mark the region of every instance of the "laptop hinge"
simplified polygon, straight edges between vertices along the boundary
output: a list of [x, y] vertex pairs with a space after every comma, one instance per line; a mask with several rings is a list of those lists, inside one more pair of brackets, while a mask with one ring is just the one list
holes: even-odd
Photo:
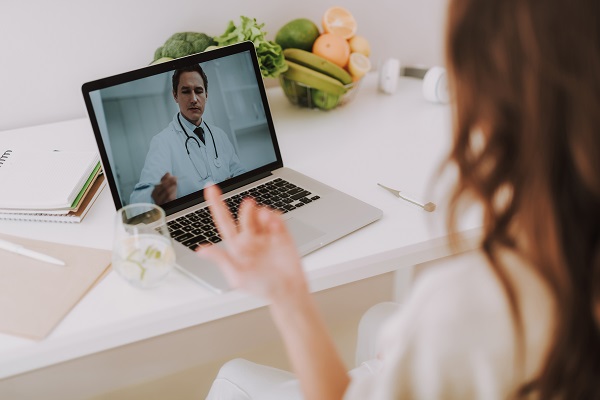
[[252, 176], [251, 178], [240, 181], [228, 186], [225, 188], [222, 187], [223, 193], [227, 193], [251, 183], [255, 182], [259, 180], [272, 175], [271, 171], [267, 171], [260, 174]]
[[[245, 179], [227, 186], [228, 187], [221, 187], [223, 193], [227, 193], [251, 183], [255, 182], [259, 180], [272, 175], [273, 174], [269, 171], [252, 176], [251, 178]], [[167, 215], [171, 215], [181, 211], [205, 201], [206, 200], [201, 196], [198, 202], [198, 198], [183, 203], [176, 206], [169, 207], [168, 212], [166, 209]]]

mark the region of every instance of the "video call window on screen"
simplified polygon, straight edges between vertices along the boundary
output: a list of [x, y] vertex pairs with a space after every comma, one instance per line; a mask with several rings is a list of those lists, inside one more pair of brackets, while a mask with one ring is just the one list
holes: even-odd
[[[194, 133], [195, 125], [188, 119], [194, 119], [198, 111], [193, 103], [201, 101], [199, 97], [193, 98], [191, 90], [202, 91], [193, 85], [203, 81], [198, 73], [181, 74], [192, 80], [186, 82], [190, 85], [178, 86], [183, 90], [176, 101], [173, 94], [173, 71], [159, 74], [92, 92], [91, 96], [95, 112], [121, 201], [125, 205], [134, 202], [156, 202], [150, 195], [167, 170], [177, 178], [176, 199], [202, 189], [208, 180], [216, 183], [276, 161], [276, 156], [258, 84], [249, 54], [244, 52], [199, 64], [206, 75], [207, 85], [201, 126], [203, 134]], [[197, 111], [187, 116], [188, 110]]]

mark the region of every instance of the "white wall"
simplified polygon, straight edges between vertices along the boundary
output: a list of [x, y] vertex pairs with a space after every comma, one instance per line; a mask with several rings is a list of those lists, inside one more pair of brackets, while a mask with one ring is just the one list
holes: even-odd
[[372, 60], [376, 64], [390, 55], [399, 58], [405, 63], [430, 65], [442, 63], [444, 19], [447, 0], [298, 0], [294, 1], [244, 0], [219, 0], [215, 1], [195, 0], [0, 0], [0, 131], [15, 128], [87, 116], [80, 89], [84, 82], [144, 66], [151, 61], [154, 51], [173, 33], [186, 30], [204, 32], [210, 35], [219, 35], [224, 31], [229, 20], [238, 21], [240, 15], [246, 15], [266, 24], [269, 39], [273, 39], [278, 29], [292, 18], [308, 17], [319, 24], [323, 10], [332, 5], [346, 6], [357, 17], [359, 33], [370, 40], [373, 49]]

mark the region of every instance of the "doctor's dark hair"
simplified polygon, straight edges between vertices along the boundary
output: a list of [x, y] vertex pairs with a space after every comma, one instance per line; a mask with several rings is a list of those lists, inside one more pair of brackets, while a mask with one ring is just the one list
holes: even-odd
[[[519, 254], [546, 284], [554, 300], [556, 324], [545, 356], [536, 375], [514, 395], [519, 398], [531, 396], [542, 399], [600, 399], [600, 351], [600, 112], [600, 2], [596, 0], [579, 0], [576, 5], [570, 0], [505, 0], [499, 1], [451, 0], [447, 19], [446, 52], [450, 90], [453, 101], [453, 144], [448, 162], [460, 174], [451, 201], [451, 211], [448, 222], [451, 229], [458, 225], [460, 211], [466, 200], [475, 199], [482, 207], [484, 225], [481, 245], [505, 291], [512, 312], [516, 337], [523, 346], [525, 336], [520, 315], [518, 294], [498, 255], [498, 251], [508, 249]], [[524, 358], [517, 355], [518, 367], [524, 369]]]
[[208, 81], [207, 76], [199, 64], [194, 64], [177, 69], [174, 73], [172, 79], [173, 92], [177, 94], [178, 84], [179, 86], [180, 77], [183, 72], [198, 72], [201, 76], [203, 80], [204, 86], [206, 93], [208, 92]]

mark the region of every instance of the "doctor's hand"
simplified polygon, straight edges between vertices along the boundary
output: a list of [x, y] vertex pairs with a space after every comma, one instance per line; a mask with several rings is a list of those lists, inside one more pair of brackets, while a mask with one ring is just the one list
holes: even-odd
[[226, 248], [214, 245], [201, 247], [197, 250], [199, 255], [207, 258], [218, 264], [232, 287], [241, 289], [264, 298], [272, 302], [277, 302], [295, 294], [301, 297], [308, 293], [308, 286], [294, 242], [283, 221], [277, 213], [266, 208], [257, 206], [253, 199], [245, 199], [240, 206], [238, 227], [234, 221], [228, 208], [220, 198], [221, 190], [215, 185], [204, 188], [204, 194], [210, 205], [211, 213], [221, 236], [225, 240]]
[[166, 173], [161, 179], [160, 183], [155, 186], [151, 196], [155, 203], [155, 204], [160, 205], [165, 203], [176, 199], [177, 187], [177, 178], [169, 173]]

